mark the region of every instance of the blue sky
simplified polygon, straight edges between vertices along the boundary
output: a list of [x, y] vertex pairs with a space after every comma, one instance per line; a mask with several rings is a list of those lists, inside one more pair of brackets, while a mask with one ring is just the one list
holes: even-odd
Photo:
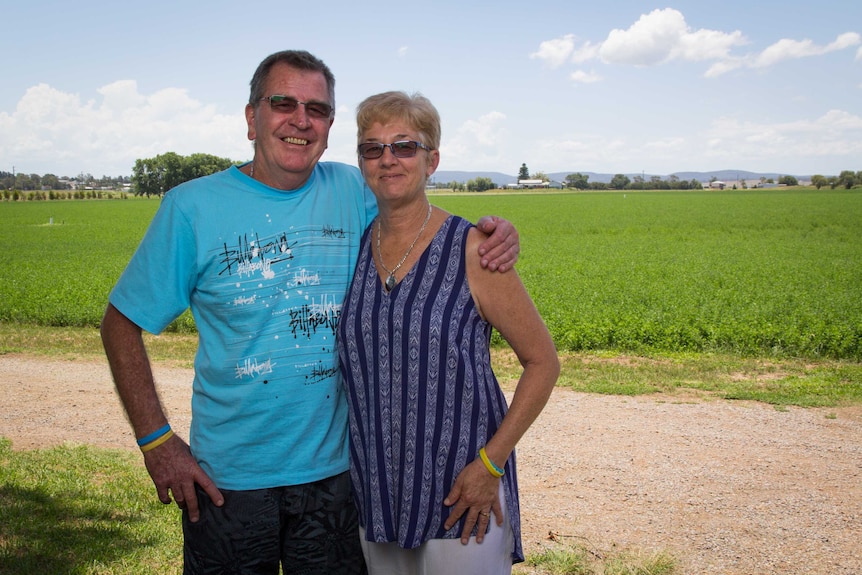
[[2, 2], [0, 44], [0, 170], [54, 175], [130, 175], [135, 159], [172, 151], [185, 155], [202, 152], [244, 161], [252, 156], [243, 117], [250, 77], [261, 58], [285, 48], [307, 49], [328, 63], [336, 77], [337, 114], [325, 159], [355, 164], [355, 107], [366, 95], [391, 89], [422, 92], [438, 106], [443, 122], [440, 170], [494, 171], [515, 175], [523, 162], [534, 172], [670, 173], [732, 169], [800, 175], [862, 169], [862, 1], [679, 1], [669, 4], [635, 0], [583, 3], [570, 0], [499, 1], [478, 7], [464, 1], [412, 2], [249, 2], [158, 0], [146, 2], [58, 1]]

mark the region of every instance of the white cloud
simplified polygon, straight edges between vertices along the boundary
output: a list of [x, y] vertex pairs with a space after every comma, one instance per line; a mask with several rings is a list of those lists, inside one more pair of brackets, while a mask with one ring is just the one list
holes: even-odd
[[862, 117], [842, 110], [831, 110], [817, 118], [770, 124], [726, 118], [715, 120], [705, 136], [711, 142], [709, 154], [715, 157], [747, 157], [754, 161], [763, 163], [767, 162], [796, 165], [800, 162], [815, 163], [818, 158], [845, 158], [847, 163], [846, 169], [852, 169], [862, 155]]
[[768, 47], [753, 59], [750, 67], [759, 68], [771, 66], [785, 60], [824, 55], [828, 53], [845, 49], [860, 44], [862, 38], [859, 34], [851, 32], [839, 35], [835, 41], [825, 46], [818, 46], [808, 39], [800, 41], [786, 39], [782, 39]]
[[748, 43], [740, 31], [729, 33], [705, 29], [701, 29], [694, 32], [686, 33], [680, 36], [671, 56], [680, 58], [687, 61], [694, 61], [717, 60], [729, 58], [731, 49]]
[[97, 89], [100, 98], [82, 102], [79, 95], [62, 92], [46, 84], [40, 84], [27, 90], [12, 113], [0, 113], [0, 156], [17, 165], [25, 172], [72, 175], [85, 171], [98, 175], [130, 175], [136, 159], [172, 151], [184, 155], [200, 152], [238, 160], [249, 159], [253, 153], [246, 137], [245, 121], [241, 111], [234, 115], [219, 114], [214, 107], [191, 98], [185, 90], [170, 88], [147, 95], [139, 93], [135, 80], [121, 80]]
[[727, 117], [714, 120], [702, 130], [683, 134], [666, 134], [655, 136], [617, 136], [596, 132], [559, 135], [546, 134], [538, 141], [520, 143], [521, 157], [516, 165], [525, 160], [532, 170], [555, 172], [567, 170], [618, 173], [644, 170], [647, 174], [667, 175], [679, 171], [703, 171], [719, 169], [734, 169], [758, 171], [782, 170], [795, 175], [809, 175], [813, 173], [836, 174], [843, 169], [855, 169], [862, 154], [862, 116], [842, 110], [831, 110], [819, 116], [790, 122], [770, 123]]
[[669, 8], [661, 10], [655, 10], [645, 15], [626, 30], [615, 29], [611, 31], [599, 50], [599, 56], [604, 63], [644, 66], [654, 65], [677, 59], [697, 61], [727, 57], [731, 48], [746, 43], [740, 31], [729, 33], [713, 30], [703, 29], [692, 31], [686, 22], [682, 12]]
[[657, 140], [646, 143], [644, 147], [653, 151], [667, 154], [684, 152], [687, 145], [687, 140], [683, 137], [664, 137]]
[[741, 58], [728, 58], [728, 59], [715, 63], [709, 67], [704, 76], [708, 78], [716, 77], [737, 69], [745, 65], [745, 61]]
[[599, 51], [599, 57], [606, 63], [637, 65], [651, 65], [661, 63], [669, 58], [681, 34], [685, 33], [686, 25], [681, 13], [672, 9], [656, 10], [647, 15], [642, 15], [640, 19], [626, 30], [617, 29], [611, 30]]
[[[820, 46], [808, 39], [800, 41], [788, 39], [782, 39], [774, 43], [758, 54], [751, 54], [739, 57], [729, 57], [712, 65], [705, 74], [706, 77], [715, 77], [743, 67], [757, 69], [770, 67], [787, 60], [819, 56], [833, 52], [843, 50], [862, 43], [862, 36], [854, 32], [849, 32], [840, 35], [832, 42], [824, 46]], [[856, 58], [860, 59], [861, 47], [857, 52]]]
[[582, 70], [577, 70], [570, 75], [571, 79], [576, 82], [581, 83], [593, 83], [601, 81], [602, 77], [592, 72], [586, 72]]
[[603, 42], [595, 43], [588, 41], [579, 46], [575, 46], [575, 37], [571, 34], [555, 39], [542, 42], [539, 50], [530, 57], [542, 59], [550, 68], [557, 68], [568, 61], [577, 64], [597, 59], [607, 64], [650, 66], [674, 60], [698, 61], [728, 58], [733, 47], [745, 44], [746, 40], [740, 31], [729, 33], [707, 29], [691, 30], [682, 13], [675, 9], [667, 8], [643, 15], [627, 29], [612, 29]]
[[586, 41], [581, 47], [572, 52], [571, 62], [576, 63], [582, 63], [598, 57], [599, 50], [602, 46], [599, 44], [594, 44], [588, 41]]
[[[808, 40], [781, 39], [758, 54], [734, 55], [731, 50], [749, 43], [741, 31], [727, 32], [703, 28], [692, 30], [682, 13], [672, 8], [658, 9], [643, 15], [627, 29], [612, 29], [604, 41], [597, 43], [586, 41], [580, 46], [575, 46], [575, 36], [570, 34], [556, 39], [541, 42], [539, 52], [531, 54], [531, 58], [540, 58], [554, 69], [568, 62], [579, 64], [598, 58], [602, 63], [643, 67], [654, 66], [673, 61], [701, 62], [708, 61], [712, 62], [704, 77], [713, 78], [739, 68], [765, 68], [789, 59], [820, 56], [862, 44], [862, 36], [854, 31], [841, 34], [832, 42], [824, 46]], [[856, 53], [856, 60], [862, 59], [862, 47]]]
[[620, 166], [630, 166], [634, 160], [631, 142], [620, 137], [603, 134], [578, 133], [568, 135], [558, 139], [546, 136], [529, 146], [530, 154], [524, 159], [532, 171], [554, 172], [567, 170], [578, 171], [617, 172], [621, 170]]
[[574, 36], [570, 34], [560, 38], [554, 39], [541, 42], [540, 46], [538, 51], [530, 54], [530, 58], [543, 60], [550, 68], [557, 68], [566, 63], [569, 58], [572, 54], [574, 49]]
[[[496, 170], [501, 165], [506, 165], [507, 161], [504, 156], [505, 148], [509, 138], [505, 124], [507, 115], [496, 111], [492, 111], [476, 119], [465, 121], [457, 130], [453, 137], [446, 139], [441, 143], [441, 170], [461, 169], [468, 170]], [[453, 159], [460, 164], [458, 168], [446, 167], [453, 165]], [[464, 165], [465, 159], [469, 165]]]
[[399, 58], [403, 59], [406, 58], [408, 50], [408, 46], [403, 46], [399, 48], [397, 53]]

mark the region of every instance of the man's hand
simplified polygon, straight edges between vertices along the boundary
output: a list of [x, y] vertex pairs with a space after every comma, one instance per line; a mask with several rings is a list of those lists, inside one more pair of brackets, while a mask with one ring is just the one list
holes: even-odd
[[214, 483], [198, 464], [192, 455], [188, 446], [182, 439], [174, 435], [167, 442], [144, 454], [145, 465], [156, 487], [159, 500], [166, 505], [172, 503], [171, 495], [179, 508], [188, 510], [190, 521], [197, 522], [200, 516], [195, 484], [199, 484], [217, 507], [223, 505], [224, 499]]
[[510, 221], [494, 216], [483, 216], [476, 224], [479, 230], [490, 236], [479, 245], [479, 252], [482, 267], [495, 271], [505, 272], [514, 267], [520, 251], [520, 246], [518, 232]]

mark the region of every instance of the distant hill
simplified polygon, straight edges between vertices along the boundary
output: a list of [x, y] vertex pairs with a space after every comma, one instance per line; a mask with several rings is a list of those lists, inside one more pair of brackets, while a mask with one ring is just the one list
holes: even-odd
[[[726, 169], [707, 172], [698, 172], [688, 171], [662, 175], [655, 174], [645, 174], [640, 172], [623, 174], [632, 179], [643, 176], [648, 182], [655, 175], [666, 181], [672, 174], [681, 180], [690, 180], [695, 179], [701, 182], [710, 182], [713, 178], [726, 182], [758, 180], [762, 177], [767, 179], [771, 178], [775, 180], [782, 176], [792, 175], [800, 181], [810, 181], [810, 176], [805, 175], [801, 176], [793, 174], [761, 173], [739, 170]], [[478, 177], [485, 177], [501, 187], [517, 182], [517, 176], [494, 172], [446, 171], [438, 171], [433, 175], [432, 182], [442, 185], [454, 181], [465, 183]], [[615, 174], [580, 171], [583, 174], [589, 176], [589, 182], [609, 183]], [[569, 174], [578, 173], [579, 169], [565, 172], [547, 173], [548, 177], [554, 181], [563, 182]]]

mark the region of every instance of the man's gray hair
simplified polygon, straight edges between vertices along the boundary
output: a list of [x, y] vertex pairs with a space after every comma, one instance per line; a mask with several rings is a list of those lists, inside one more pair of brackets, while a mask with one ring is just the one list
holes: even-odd
[[261, 99], [269, 95], [263, 93], [265, 83], [274, 64], [283, 63], [300, 70], [319, 72], [323, 75], [327, 83], [330, 105], [335, 109], [335, 78], [331, 71], [325, 63], [307, 51], [299, 50], [285, 50], [270, 55], [261, 62], [254, 74], [250, 83], [250, 92], [249, 105], [256, 106]]

